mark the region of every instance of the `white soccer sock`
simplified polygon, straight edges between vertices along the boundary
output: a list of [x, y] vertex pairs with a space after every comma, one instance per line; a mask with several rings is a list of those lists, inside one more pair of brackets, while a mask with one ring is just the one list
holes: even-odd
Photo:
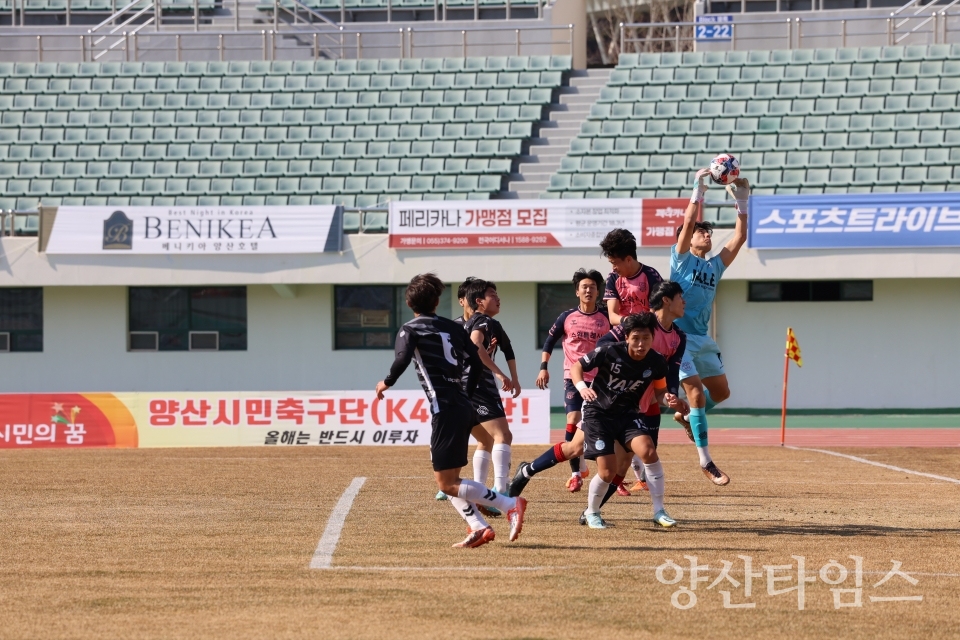
[[464, 519], [472, 531], [483, 529], [489, 526], [474, 504], [458, 497], [450, 497], [450, 502]]
[[707, 446], [698, 446], [697, 449], [701, 467], [706, 467], [712, 460]]
[[515, 507], [516, 503], [515, 499], [487, 488], [477, 482], [465, 479], [461, 479], [458, 493], [458, 497], [471, 502], [494, 507], [505, 513]]
[[474, 480], [486, 486], [491, 462], [491, 453], [478, 448], [475, 452], [473, 458]]
[[658, 460], [657, 462], [650, 464], [645, 464], [646, 480], [648, 484], [649, 492], [653, 505], [654, 514], [664, 507], [663, 503], [665, 480], [662, 463]]
[[643, 473], [644, 465], [641, 459], [635, 454], [631, 462], [631, 467], [638, 481], [644, 481]]
[[510, 445], [504, 444], [494, 444], [492, 451], [492, 458], [494, 470], [494, 489], [498, 492], [506, 494], [510, 472], [511, 460], [511, 449]]
[[601, 503], [606, 493], [610, 483], [603, 481], [598, 471], [593, 477], [590, 483], [589, 488], [587, 513], [600, 513]]

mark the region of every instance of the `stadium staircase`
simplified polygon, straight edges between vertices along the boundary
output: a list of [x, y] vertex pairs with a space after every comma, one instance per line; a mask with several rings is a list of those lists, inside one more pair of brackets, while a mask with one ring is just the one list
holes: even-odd
[[547, 188], [550, 178], [559, 168], [561, 160], [567, 153], [571, 142], [578, 134], [582, 123], [589, 114], [592, 106], [597, 100], [610, 75], [610, 69], [574, 70], [570, 76], [569, 86], [561, 87], [559, 104], [552, 107], [549, 119], [541, 124], [539, 137], [531, 139], [528, 155], [520, 157], [519, 172], [511, 177], [506, 198], [535, 199]]
[[726, 151], [737, 155], [753, 180], [755, 194], [773, 194], [917, 191], [960, 191], [960, 44], [881, 48], [624, 54], [550, 183], [543, 198], [681, 197], [687, 193], [694, 168], [706, 166], [716, 153]]
[[[498, 196], [571, 70], [570, 56], [311, 61], [153, 63], [0, 63], [0, 209], [28, 209], [43, 204], [189, 205], [328, 204], [369, 207], [394, 199], [486, 199]], [[386, 224], [385, 212], [355, 222], [377, 230]]]

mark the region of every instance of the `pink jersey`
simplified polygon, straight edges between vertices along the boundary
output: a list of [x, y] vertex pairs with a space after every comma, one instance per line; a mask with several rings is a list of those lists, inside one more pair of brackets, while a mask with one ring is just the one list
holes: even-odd
[[604, 295], [605, 300], [618, 300], [620, 304], [619, 315], [624, 316], [649, 311], [649, 295], [652, 288], [663, 280], [660, 274], [654, 269], [646, 265], [641, 265], [640, 270], [632, 277], [622, 277], [613, 272], [607, 278]]
[[[666, 359], [668, 364], [667, 389], [669, 393], [677, 394], [679, 385], [679, 366], [686, 343], [686, 336], [674, 322], [669, 331], [665, 329], [658, 323], [653, 342], [652, 349], [658, 352]], [[651, 386], [641, 399], [640, 408], [641, 412], [646, 414], [659, 413], [659, 407], [656, 402], [655, 395]]]
[[[570, 367], [582, 357], [593, 350], [596, 346], [597, 340], [611, 330], [610, 322], [604, 312], [600, 310], [590, 313], [584, 313], [577, 308], [563, 312], [557, 319], [551, 328], [544, 344], [543, 351], [551, 354], [557, 341], [562, 339], [562, 347], [564, 355], [564, 379], [570, 379]], [[588, 382], [592, 381], [597, 373], [596, 369], [592, 371], [584, 371], [584, 380]]]

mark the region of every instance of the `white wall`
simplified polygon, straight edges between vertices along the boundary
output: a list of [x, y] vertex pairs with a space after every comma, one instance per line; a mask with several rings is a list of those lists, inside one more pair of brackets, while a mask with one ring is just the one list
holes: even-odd
[[[44, 352], [0, 354], [0, 390], [6, 392], [181, 391], [371, 389], [388, 371], [394, 355], [390, 350], [340, 351], [333, 350], [333, 285], [301, 285], [295, 288], [296, 298], [283, 298], [269, 285], [248, 286], [248, 350], [244, 352], [127, 352], [126, 347], [127, 315], [127, 287], [45, 287], [44, 292]], [[499, 286], [504, 305], [500, 317], [514, 343], [522, 386], [532, 388], [538, 371], [539, 351], [535, 350], [536, 328], [536, 285], [529, 283], [509, 283]], [[398, 384], [398, 388], [420, 388], [412, 366]], [[505, 369], [502, 354], [498, 359]]]
[[873, 302], [806, 302], [748, 303], [746, 281], [723, 281], [719, 287], [717, 336], [733, 395], [722, 407], [780, 408], [786, 328], [792, 326], [802, 350], [803, 368], [790, 364], [789, 408], [938, 408], [959, 406], [956, 364], [960, 359], [960, 341], [956, 338], [960, 308], [960, 279], [925, 280], [875, 280]]

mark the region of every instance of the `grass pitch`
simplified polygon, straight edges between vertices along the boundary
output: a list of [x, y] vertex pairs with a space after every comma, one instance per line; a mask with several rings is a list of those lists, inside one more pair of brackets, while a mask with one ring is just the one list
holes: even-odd
[[[504, 519], [494, 520], [498, 540], [474, 551], [449, 548], [465, 535], [465, 525], [448, 502], [437, 502], [426, 448], [307, 448], [2, 451], [0, 461], [0, 638], [164, 637], [471, 638], [629, 637], [634, 638], [849, 638], [956, 637], [960, 631], [960, 556], [957, 552], [960, 485], [809, 451], [749, 446], [711, 447], [718, 465], [733, 477], [730, 486], [716, 489], [702, 477], [691, 445], [663, 445], [668, 511], [682, 524], [672, 531], [654, 528], [648, 496], [613, 498], [603, 515], [617, 526], [598, 532], [577, 525], [587, 495], [566, 493], [567, 464], [536, 477], [526, 489], [530, 504], [522, 538], [509, 544]], [[844, 453], [895, 466], [960, 479], [957, 449], [842, 449]], [[329, 571], [308, 568], [333, 506], [354, 477], [367, 477], [348, 515]], [[797, 556], [803, 558], [808, 576], [801, 610], [797, 591], [771, 596], [769, 591], [797, 586]], [[689, 556], [696, 556], [702, 582], [696, 583], [696, 605], [680, 587], [691, 588]], [[860, 605], [835, 609], [835, 588], [843, 604], [857, 603], [855, 559], [862, 557]], [[514, 462], [531, 459], [542, 447], [514, 447]], [[895, 559], [916, 584], [896, 574], [879, 586]], [[750, 597], [745, 594], [744, 557], [755, 571]], [[831, 560], [845, 565], [847, 580], [833, 586], [841, 571]], [[668, 559], [683, 568], [680, 582], [675, 568], [661, 568]], [[720, 578], [726, 560], [731, 580]]]

